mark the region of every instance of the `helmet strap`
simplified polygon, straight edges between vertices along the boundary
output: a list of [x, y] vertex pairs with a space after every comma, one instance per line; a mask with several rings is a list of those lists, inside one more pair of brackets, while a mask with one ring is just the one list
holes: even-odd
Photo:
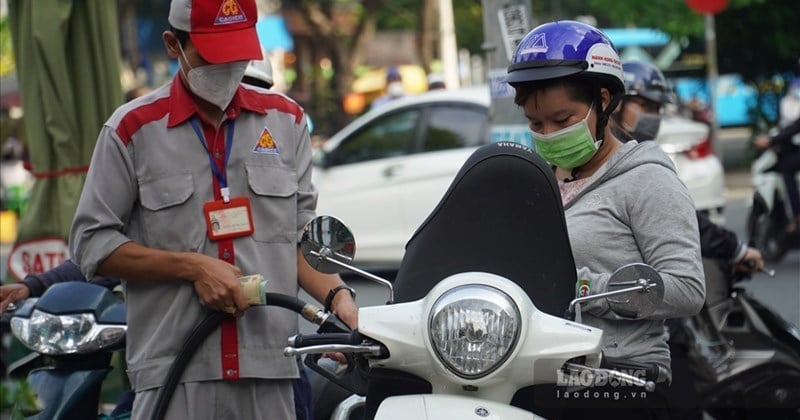
[[599, 84], [596, 84], [597, 88], [595, 91], [596, 95], [595, 101], [597, 108], [596, 139], [601, 144], [597, 147], [602, 147], [605, 135], [605, 129], [608, 123], [610, 117], [622, 99], [624, 95], [623, 93], [613, 93], [608, 105], [604, 110], [602, 107], [602, 103]]
[[[594, 102], [597, 109], [596, 137], [594, 142], [598, 143], [598, 150], [604, 145], [605, 129], [610, 117], [624, 95], [623, 93], [619, 92], [612, 95], [608, 105], [605, 109], [603, 109], [600, 91], [600, 87], [599, 83], [595, 83], [595, 98]], [[582, 167], [580, 166], [571, 169], [570, 179], [565, 179], [564, 182], [568, 182], [575, 181]]]

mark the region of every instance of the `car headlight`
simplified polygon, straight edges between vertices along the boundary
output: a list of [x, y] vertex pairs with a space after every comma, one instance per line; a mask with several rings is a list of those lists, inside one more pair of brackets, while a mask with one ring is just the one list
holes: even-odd
[[126, 325], [107, 325], [97, 324], [94, 315], [90, 313], [84, 313], [65, 315], [54, 315], [35, 309], [28, 318], [16, 317], [11, 318], [11, 328], [14, 335], [26, 346], [32, 350], [45, 355], [55, 355], [93, 352], [120, 342], [124, 337], [126, 330]]
[[513, 350], [519, 338], [521, 326], [521, 318], [519, 309], [513, 300], [506, 294], [498, 289], [489, 286], [472, 284], [454, 288], [444, 293], [433, 305], [429, 318], [430, 340], [437, 356], [448, 369], [462, 378], [473, 379], [488, 375], [503, 363]]

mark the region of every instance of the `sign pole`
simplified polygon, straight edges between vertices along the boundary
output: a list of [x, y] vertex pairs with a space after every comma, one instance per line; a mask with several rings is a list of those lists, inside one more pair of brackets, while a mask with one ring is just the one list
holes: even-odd
[[522, 111], [513, 101], [514, 91], [504, 80], [515, 47], [530, 30], [532, 26], [528, 1], [516, 0], [497, 1], [491, 0], [482, 0], [484, 39], [483, 47], [486, 57], [487, 79], [489, 84], [491, 97], [489, 123], [492, 142], [503, 141], [512, 141], [533, 147], [533, 141], [527, 122]]
[[711, 113], [711, 137], [715, 152], [720, 159], [723, 159], [722, 153], [722, 149], [718, 143], [719, 124], [717, 100], [717, 91], [718, 73], [716, 43], [715, 21], [714, 14], [710, 13], [705, 13], [705, 37], [706, 49], [707, 77], [709, 85], [709, 109]]

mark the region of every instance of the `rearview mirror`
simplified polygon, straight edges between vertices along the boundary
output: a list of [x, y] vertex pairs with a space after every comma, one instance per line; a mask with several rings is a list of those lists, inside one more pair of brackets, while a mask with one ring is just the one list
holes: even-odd
[[304, 257], [311, 267], [318, 271], [329, 274], [338, 273], [342, 267], [329, 260], [334, 260], [348, 265], [352, 263], [355, 253], [355, 242], [352, 232], [340, 220], [330, 216], [319, 216], [307, 223], [304, 229], [301, 242], [301, 249]]
[[611, 275], [606, 292], [613, 292], [634, 287], [641, 286], [642, 290], [608, 297], [607, 300], [612, 311], [622, 316], [634, 318], [642, 318], [651, 315], [663, 300], [664, 292], [663, 280], [657, 271], [651, 266], [640, 263], [633, 263], [620, 268]]

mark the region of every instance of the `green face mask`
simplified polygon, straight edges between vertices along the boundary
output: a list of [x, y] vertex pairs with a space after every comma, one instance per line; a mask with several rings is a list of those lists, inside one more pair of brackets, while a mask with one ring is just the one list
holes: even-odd
[[573, 125], [551, 133], [544, 135], [533, 132], [533, 137], [537, 153], [551, 164], [563, 169], [570, 169], [581, 166], [590, 160], [597, 151], [599, 146], [592, 136], [588, 126], [587, 120], [592, 109], [591, 105], [587, 116], [581, 121]]

